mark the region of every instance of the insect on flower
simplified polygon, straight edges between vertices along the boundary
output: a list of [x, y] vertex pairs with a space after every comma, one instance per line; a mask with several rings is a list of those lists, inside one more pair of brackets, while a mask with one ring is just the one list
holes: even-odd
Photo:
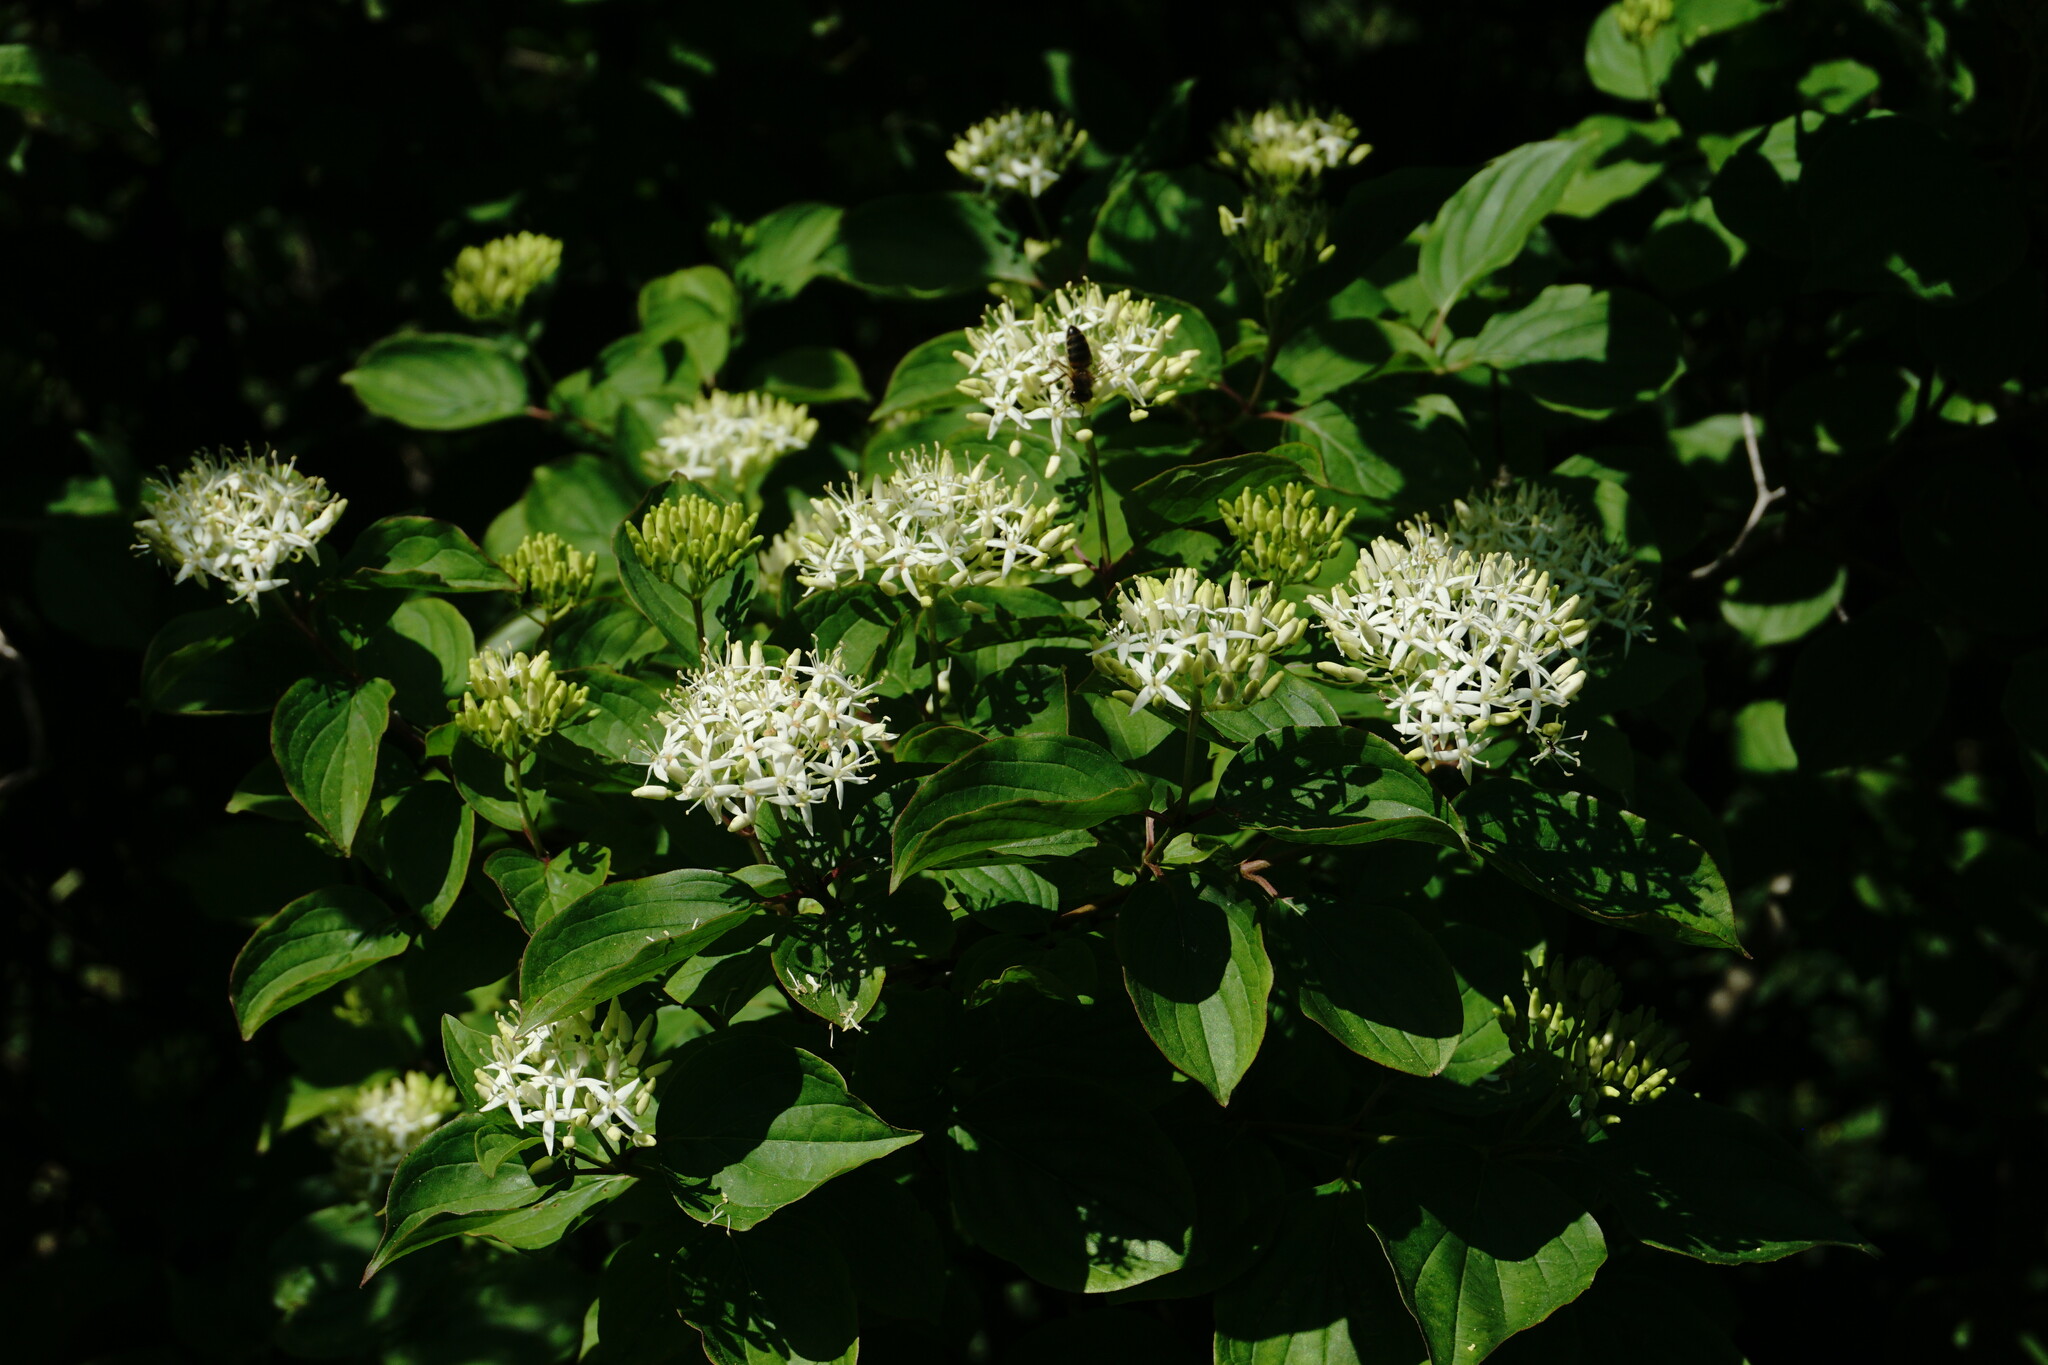
[[1094, 393], [1093, 357], [1087, 339], [1077, 326], [1068, 325], [1065, 336], [1066, 376], [1074, 406], [1084, 409], [1093, 401]]

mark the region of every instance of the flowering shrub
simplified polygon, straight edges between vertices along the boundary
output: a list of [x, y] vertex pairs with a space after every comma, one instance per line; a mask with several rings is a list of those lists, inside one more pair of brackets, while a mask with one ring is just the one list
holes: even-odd
[[[576, 279], [600, 242], [522, 233], [450, 242], [427, 276], [444, 331], [391, 327], [342, 377], [365, 422], [469, 459], [432, 515], [387, 514], [361, 470], [273, 453], [172, 458], [117, 518], [179, 607], [147, 648], [140, 703], [158, 716], [239, 716], [248, 775], [212, 796], [291, 846], [224, 974], [239, 1037], [289, 1078], [252, 1161], [314, 1161], [292, 1196], [348, 1275], [278, 1289], [279, 1321], [311, 1325], [342, 1301], [375, 1321], [343, 1344], [281, 1334], [294, 1354], [407, 1359], [428, 1267], [508, 1306], [549, 1275], [577, 1286], [533, 1357], [598, 1363], [1042, 1359], [1072, 1356], [1222, 1362], [1653, 1358], [1678, 1338], [1725, 1357], [1700, 1276], [1874, 1240], [1712, 1058], [1718, 1006], [1782, 927], [1773, 882], [1731, 883], [1728, 834], [1684, 760], [1700, 699], [1785, 639], [1839, 640], [1841, 589], [1789, 598], [1759, 548], [1791, 512], [1773, 481], [1787, 443], [1847, 484], [1855, 431], [1787, 406], [1760, 428], [1744, 376], [1682, 386], [1728, 320], [1710, 297], [1751, 249], [1797, 259], [1871, 306], [1827, 334], [1842, 349], [1907, 309], [1977, 308], [2013, 277], [1827, 235], [1830, 148], [1916, 136], [1857, 103], [1730, 127], [1661, 92], [1680, 58], [1741, 8], [1629, 2], [1601, 12], [1586, 53], [1592, 80], [1625, 108], [1450, 172], [1391, 164], [1382, 133], [1331, 104], [1275, 103], [1143, 139], [1088, 129], [1074, 107], [1004, 109], [925, 148], [932, 190], [842, 209], [808, 198], [671, 252], [634, 299]], [[1881, 615], [1862, 684], [1827, 666], [1721, 738], [1760, 773], [1880, 767], [1905, 707], [1868, 705], [1869, 679], [1940, 656], [1949, 637]], [[1897, 422], [1964, 427], [1995, 406], [1962, 341], [1918, 371]], [[1579, 230], [1654, 204], [1727, 259], [1702, 264]], [[561, 323], [571, 305], [626, 331], [601, 347]], [[835, 331], [820, 297], [858, 298], [861, 322]], [[1708, 674], [1702, 639], [1743, 642]], [[1643, 963], [1700, 986], [1676, 1001]], [[1184, 91], [1153, 126], [1190, 121]]]

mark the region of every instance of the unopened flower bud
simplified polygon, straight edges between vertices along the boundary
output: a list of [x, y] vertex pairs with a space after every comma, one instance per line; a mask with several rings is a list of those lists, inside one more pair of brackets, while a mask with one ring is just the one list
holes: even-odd
[[513, 763], [537, 743], [576, 716], [588, 698], [588, 687], [568, 685], [555, 675], [546, 650], [530, 658], [522, 652], [508, 657], [495, 650], [485, 650], [472, 659], [469, 666], [470, 686], [462, 698], [455, 719], [459, 728], [481, 745]]
[[529, 533], [504, 561], [504, 571], [511, 577], [522, 602], [549, 619], [559, 619], [588, 597], [594, 585], [597, 557], [581, 552], [551, 532]]
[[756, 517], [737, 503], [721, 504], [709, 498], [685, 494], [650, 508], [637, 527], [628, 521], [625, 531], [637, 559], [646, 567], [669, 578], [687, 597], [700, 598], [762, 543], [762, 538], [752, 533]]
[[502, 321], [513, 317], [533, 290], [557, 273], [562, 253], [561, 241], [527, 231], [516, 235], [499, 238], [483, 245], [464, 248], [445, 278], [451, 302], [465, 316], [477, 321]]

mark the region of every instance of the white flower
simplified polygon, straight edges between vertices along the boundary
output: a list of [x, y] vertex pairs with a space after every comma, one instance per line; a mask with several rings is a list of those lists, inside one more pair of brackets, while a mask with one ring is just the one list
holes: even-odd
[[1295, 603], [1279, 597], [1271, 584], [1255, 588], [1236, 573], [1224, 585], [1205, 578], [1193, 568], [1179, 568], [1162, 577], [1140, 577], [1121, 587], [1116, 604], [1118, 619], [1107, 625], [1104, 643], [1093, 651], [1096, 666], [1129, 689], [1115, 694], [1131, 703], [1133, 713], [1158, 700], [1185, 712], [1198, 703], [1205, 709], [1232, 709], [1269, 695], [1286, 675], [1272, 666], [1272, 656], [1300, 639], [1307, 622], [1297, 618]]
[[1348, 587], [1308, 601], [1343, 654], [1363, 668], [1324, 663], [1318, 667], [1335, 677], [1374, 684], [1395, 708], [1394, 730], [1418, 746], [1407, 755], [1429, 767], [1474, 764], [1491, 728], [1518, 722], [1552, 749], [1562, 725], [1544, 716], [1565, 706], [1585, 682], [1575, 651], [1584, 642], [1590, 627], [1575, 616], [1577, 599], [1561, 598], [1546, 574], [1507, 554], [1475, 556], [1460, 550], [1425, 517], [1403, 527], [1405, 543], [1380, 538], [1363, 552]]
[[252, 602], [262, 592], [281, 586], [280, 565], [306, 558], [337, 521], [348, 504], [333, 496], [322, 479], [301, 474], [292, 459], [280, 463], [275, 455], [232, 457], [224, 451], [218, 459], [201, 454], [171, 484], [154, 479], [146, 481], [142, 499], [152, 515], [134, 523], [141, 538], [136, 548], [152, 550], [168, 564], [177, 566], [176, 583], [203, 574], [230, 586], [230, 602]]
[[870, 577], [888, 593], [908, 593], [927, 606], [938, 587], [999, 584], [1022, 572], [1071, 574], [1085, 566], [1070, 559], [1077, 540], [1075, 526], [1063, 520], [1058, 498], [1040, 504], [991, 469], [989, 456], [965, 471], [957, 468], [952, 453], [942, 450], [904, 453], [892, 475], [874, 477], [865, 490], [854, 483], [827, 490], [794, 525], [790, 549], [802, 585], [823, 589]]
[[816, 434], [819, 424], [808, 415], [808, 408], [762, 392], [735, 394], [714, 390], [691, 403], [676, 405], [672, 416], [664, 422], [655, 448], [642, 452], [642, 467], [650, 478], [674, 478], [707, 481], [724, 480], [736, 486], [747, 486], [784, 456], [807, 446]]
[[[1149, 404], [1163, 403], [1175, 396], [1172, 387], [1201, 355], [1199, 349], [1169, 350], [1181, 317], [1157, 318], [1153, 301], [1134, 298], [1128, 290], [1105, 296], [1098, 284], [1084, 283], [1059, 289], [1021, 318], [1008, 300], [989, 307], [979, 328], [965, 333], [972, 353], [955, 353], [969, 374], [957, 387], [989, 408], [989, 440], [1007, 423], [1029, 432], [1038, 421], [1048, 422], [1055, 449], [1063, 448], [1065, 425], [1080, 420], [1113, 397], [1129, 400], [1135, 421]], [[1087, 349], [1091, 383], [1078, 386], [1069, 361], [1068, 329], [1078, 332]]]
[[947, 159], [958, 171], [979, 183], [984, 190], [1021, 189], [1034, 200], [1054, 184], [1087, 140], [1087, 132], [1077, 130], [1071, 121], [1061, 123], [1050, 112], [1012, 110], [991, 117], [966, 130], [947, 153]]
[[324, 1118], [316, 1140], [333, 1150], [336, 1183], [352, 1198], [379, 1201], [400, 1161], [426, 1134], [436, 1128], [459, 1107], [459, 1097], [446, 1079], [410, 1072], [383, 1085], [360, 1088], [345, 1108]]
[[758, 641], [750, 648], [733, 642], [725, 658], [686, 675], [664, 696], [670, 707], [658, 716], [665, 728], [661, 744], [648, 765], [649, 783], [635, 790], [634, 796], [690, 801], [729, 821], [735, 832], [750, 827], [762, 802], [796, 810], [808, 825], [813, 805], [842, 800], [846, 783], [865, 783], [876, 760], [873, 745], [896, 738], [883, 724], [862, 718], [859, 704], [874, 690], [841, 672], [837, 652], [818, 655], [807, 666], [798, 650], [781, 663], [769, 664]]
[[1562, 596], [1578, 598], [1581, 612], [1592, 627], [1611, 627], [1628, 639], [1649, 637], [1647, 584], [1635, 568], [1629, 550], [1586, 524], [1557, 492], [1539, 485], [1524, 482], [1511, 493], [1496, 489], [1453, 503], [1453, 519], [1444, 534], [1455, 547], [1477, 554], [1506, 553], [1547, 571]]
[[1362, 161], [1372, 148], [1357, 142], [1358, 128], [1343, 114], [1335, 110], [1325, 114], [1293, 105], [1278, 105], [1248, 116], [1241, 114], [1217, 134], [1218, 160], [1226, 167], [1240, 171], [1252, 185], [1284, 193], [1319, 176], [1325, 171]]
[[655, 1139], [641, 1125], [652, 1098], [652, 1083], [669, 1065], [640, 1066], [655, 1022], [651, 1016], [636, 1029], [617, 1001], [613, 1001], [600, 1025], [596, 1007], [535, 1029], [522, 1029], [520, 1005], [515, 1000], [498, 1016], [491, 1061], [474, 1072], [483, 1113], [504, 1107], [520, 1129], [539, 1123], [547, 1152], [553, 1156], [560, 1129], [570, 1129], [569, 1145], [576, 1129], [591, 1129], [616, 1146], [630, 1133], [635, 1146], [653, 1146]]

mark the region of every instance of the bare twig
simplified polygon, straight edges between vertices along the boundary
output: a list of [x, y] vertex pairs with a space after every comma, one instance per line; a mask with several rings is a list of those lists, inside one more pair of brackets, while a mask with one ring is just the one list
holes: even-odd
[[1709, 577], [1738, 553], [1771, 504], [1787, 495], [1786, 487], [1770, 488], [1761, 459], [1755, 425], [1751, 413], [1746, 410], [1740, 414], [1745, 445], [1755, 493], [1755, 499], [1742, 528], [1729, 548], [1708, 564], [1691, 571], [1690, 577], [1696, 580]]
[[11, 644], [4, 632], [0, 630], [0, 665], [13, 675], [18, 704], [22, 717], [28, 749], [28, 763], [23, 767], [0, 776], [0, 795], [30, 782], [47, 768], [47, 737], [39, 701], [34, 690], [28, 661]]

